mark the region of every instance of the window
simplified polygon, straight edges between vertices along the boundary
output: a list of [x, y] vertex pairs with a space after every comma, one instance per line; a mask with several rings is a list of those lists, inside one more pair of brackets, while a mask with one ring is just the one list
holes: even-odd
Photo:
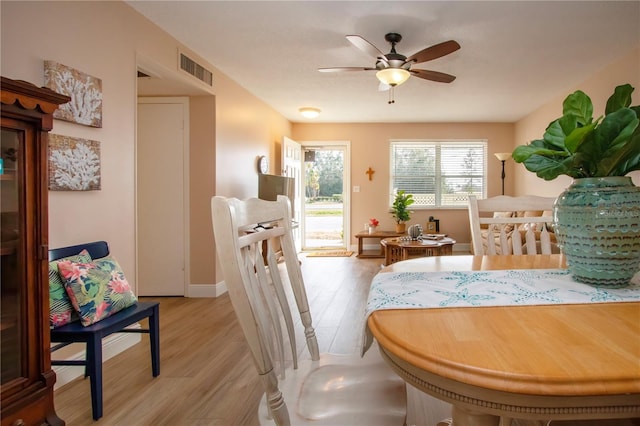
[[411, 208], [444, 207], [466, 207], [468, 203], [468, 195], [475, 195], [481, 198], [486, 198], [486, 172], [487, 140], [480, 141], [392, 141], [390, 145], [390, 205], [396, 191], [403, 190], [408, 193], [413, 194], [415, 202]]

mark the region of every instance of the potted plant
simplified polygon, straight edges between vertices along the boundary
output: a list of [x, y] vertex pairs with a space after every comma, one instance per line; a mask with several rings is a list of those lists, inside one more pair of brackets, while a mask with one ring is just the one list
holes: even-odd
[[375, 218], [371, 218], [369, 221], [368, 230], [369, 234], [374, 234], [376, 231], [379, 224], [379, 221]]
[[406, 222], [410, 220], [410, 212], [407, 207], [414, 203], [413, 194], [407, 194], [404, 190], [400, 190], [396, 192], [396, 194], [391, 209], [392, 216], [396, 222], [396, 233], [404, 233], [406, 226]]
[[577, 280], [596, 285], [621, 286], [627, 284], [640, 267], [640, 191], [625, 174], [640, 169], [640, 106], [631, 106], [631, 95], [634, 89], [630, 84], [617, 86], [607, 102], [604, 116], [594, 120], [592, 100], [582, 91], [575, 91], [563, 101], [563, 115], [549, 124], [542, 138], [527, 145], [518, 146], [512, 153], [514, 160], [547, 181], [564, 174], [574, 178], [573, 182], [557, 199], [554, 206], [554, 215], [557, 239], [566, 257], [570, 271]]

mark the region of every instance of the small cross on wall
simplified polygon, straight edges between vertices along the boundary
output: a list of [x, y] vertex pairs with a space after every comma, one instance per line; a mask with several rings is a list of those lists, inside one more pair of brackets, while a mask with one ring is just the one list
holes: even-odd
[[367, 171], [364, 173], [369, 175], [369, 181], [371, 181], [374, 173], [376, 172], [370, 167], [369, 167]]

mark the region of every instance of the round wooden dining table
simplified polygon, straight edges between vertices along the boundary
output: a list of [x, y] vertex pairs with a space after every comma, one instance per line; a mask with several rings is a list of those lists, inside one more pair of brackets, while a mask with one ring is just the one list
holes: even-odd
[[[640, 302], [548, 305], [463, 307], [450, 307], [431, 309], [394, 309], [373, 311], [367, 321], [368, 328], [378, 342], [383, 358], [408, 383], [428, 394], [453, 404], [453, 424], [465, 426], [498, 425], [501, 418], [548, 420], [609, 418], [613, 419], [640, 417]], [[464, 271], [565, 268], [563, 255], [525, 255], [521, 256], [448, 256], [420, 258], [394, 263], [380, 272]]]

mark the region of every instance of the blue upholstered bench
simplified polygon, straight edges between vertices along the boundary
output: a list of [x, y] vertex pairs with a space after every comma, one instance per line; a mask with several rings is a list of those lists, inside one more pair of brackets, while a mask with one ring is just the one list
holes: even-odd
[[[90, 377], [90, 383], [93, 419], [97, 420], [103, 416], [102, 379], [102, 339], [114, 333], [148, 333], [150, 337], [151, 365], [153, 377], [157, 377], [160, 373], [159, 326], [159, 302], [139, 302], [135, 305], [131, 306], [89, 326], [84, 326], [78, 321], [50, 330], [51, 343], [58, 343], [51, 348], [51, 352], [73, 343], [86, 343], [86, 356], [84, 360], [52, 360], [51, 365], [81, 365], [85, 367], [85, 377]], [[80, 253], [83, 249], [87, 249], [92, 259], [97, 259], [107, 256], [109, 252], [107, 243], [103, 241], [89, 243], [49, 250], [49, 261], [55, 260]], [[125, 328], [146, 318], [148, 318], [149, 329], [129, 329]]]

